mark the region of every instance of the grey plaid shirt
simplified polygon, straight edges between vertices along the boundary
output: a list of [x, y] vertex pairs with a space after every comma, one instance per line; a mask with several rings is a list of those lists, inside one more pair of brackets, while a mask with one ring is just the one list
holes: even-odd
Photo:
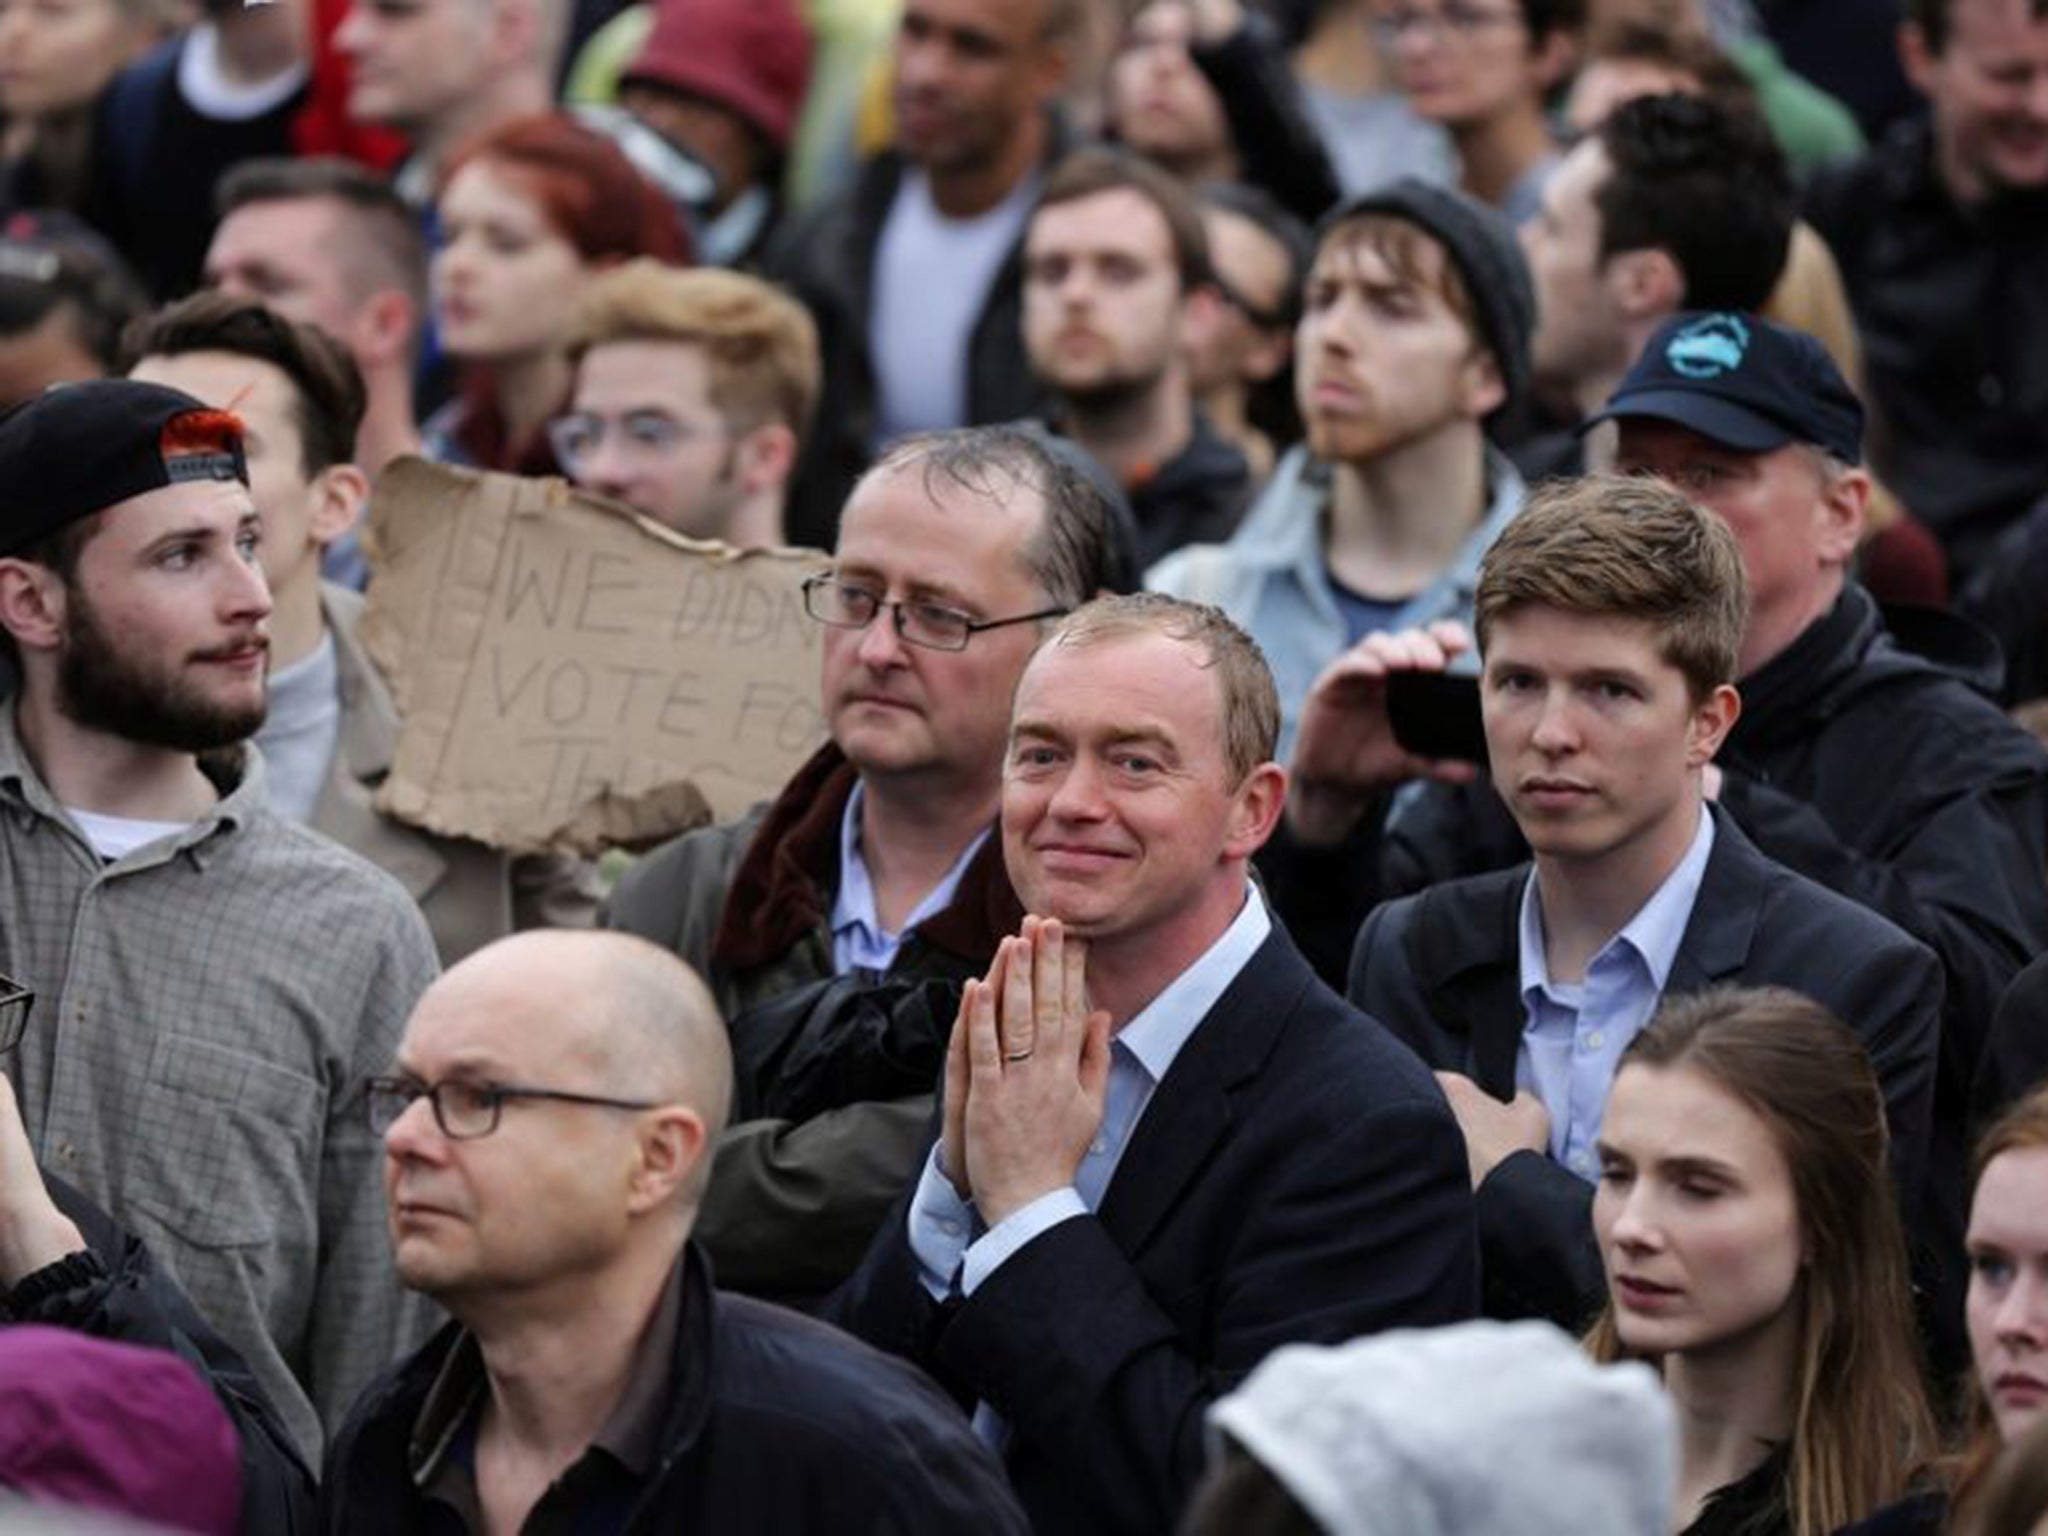
[[392, 1264], [383, 1213], [380, 1148], [364, 1116], [364, 1079], [389, 1068], [410, 1009], [438, 968], [423, 918], [394, 880], [325, 838], [283, 820], [264, 808], [259, 755], [244, 748], [240, 775], [211, 813], [182, 832], [104, 864], [55, 801], [21, 748], [11, 706], [0, 704], [0, 968], [38, 995], [12, 1071], [33, 1145], [42, 1164], [85, 1190], [141, 1235], [203, 1313], [254, 1367], [316, 1467], [323, 1422], [334, 1428], [360, 1387], [424, 1334], [427, 1308], [402, 1290]]

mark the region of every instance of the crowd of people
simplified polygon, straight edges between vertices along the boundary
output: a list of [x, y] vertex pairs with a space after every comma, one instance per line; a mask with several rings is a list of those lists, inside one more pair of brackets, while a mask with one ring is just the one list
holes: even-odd
[[[2029, 0], [1320, 0], [0, 0], [0, 1530], [96, 1530], [106, 1518], [203, 1533], [805, 1531], [2021, 1536], [2048, 1528], [2048, 263], [2048, 14]], [[572, 484], [698, 549], [805, 550], [823, 740], [780, 790], [742, 815], [605, 855], [453, 835], [391, 809], [409, 692], [371, 643], [382, 554], [367, 530], [386, 468], [410, 458]]]

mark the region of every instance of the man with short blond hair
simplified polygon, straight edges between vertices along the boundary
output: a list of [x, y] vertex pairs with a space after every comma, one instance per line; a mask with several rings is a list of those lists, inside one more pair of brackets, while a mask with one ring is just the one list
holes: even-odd
[[570, 410], [549, 427], [557, 455], [575, 483], [619, 500], [679, 533], [748, 547], [783, 543], [783, 498], [818, 396], [820, 363], [815, 326], [801, 306], [768, 283], [715, 267], [681, 270], [641, 258], [595, 278], [580, 304], [569, 346], [577, 370]]
[[1004, 1449], [1015, 1488], [1039, 1531], [1172, 1530], [1203, 1464], [1202, 1410], [1279, 1345], [1460, 1320], [1476, 1301], [1475, 1247], [1463, 1152], [1442, 1097], [1413, 1058], [1316, 980], [1250, 881], [1250, 859], [1278, 822], [1287, 774], [1272, 758], [1280, 715], [1271, 675], [1250, 638], [1218, 610], [1145, 594], [1098, 600], [1062, 621], [1026, 667], [1012, 709], [1000, 815], [1005, 862], [1028, 916], [962, 998], [947, 1055], [940, 1131], [918, 1175], [834, 1309], [862, 1334], [927, 1366], [976, 1409], [977, 1429]]

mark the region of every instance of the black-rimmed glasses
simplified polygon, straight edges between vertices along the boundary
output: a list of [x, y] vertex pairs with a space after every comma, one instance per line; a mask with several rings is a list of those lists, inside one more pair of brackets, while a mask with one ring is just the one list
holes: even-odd
[[472, 1140], [488, 1136], [497, 1129], [505, 1102], [521, 1100], [551, 1101], [640, 1112], [661, 1106], [658, 1101], [635, 1101], [561, 1090], [449, 1079], [430, 1085], [408, 1077], [377, 1077], [367, 1084], [367, 1110], [371, 1129], [381, 1137], [416, 1100], [429, 1099], [438, 1128], [449, 1140]]
[[871, 588], [844, 582], [827, 573], [808, 578], [802, 585], [806, 613], [815, 620], [832, 627], [864, 630], [884, 608], [889, 610], [897, 636], [907, 644], [935, 650], [957, 652], [965, 649], [975, 633], [1064, 616], [1070, 609], [1058, 606], [1012, 617], [984, 621], [946, 605], [920, 600], [891, 601]]

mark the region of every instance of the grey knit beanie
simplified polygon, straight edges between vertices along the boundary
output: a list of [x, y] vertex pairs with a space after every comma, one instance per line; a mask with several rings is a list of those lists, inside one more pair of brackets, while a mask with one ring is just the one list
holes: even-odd
[[1494, 358], [1508, 396], [1503, 409], [1511, 408], [1527, 385], [1530, 373], [1530, 342], [1536, 322], [1536, 301], [1531, 277], [1512, 224], [1503, 215], [1457, 191], [1410, 176], [1341, 202], [1324, 217], [1318, 229], [1319, 240], [1338, 224], [1363, 214], [1384, 214], [1412, 222], [1436, 239], [1450, 256], [1474, 302], [1480, 334]]

